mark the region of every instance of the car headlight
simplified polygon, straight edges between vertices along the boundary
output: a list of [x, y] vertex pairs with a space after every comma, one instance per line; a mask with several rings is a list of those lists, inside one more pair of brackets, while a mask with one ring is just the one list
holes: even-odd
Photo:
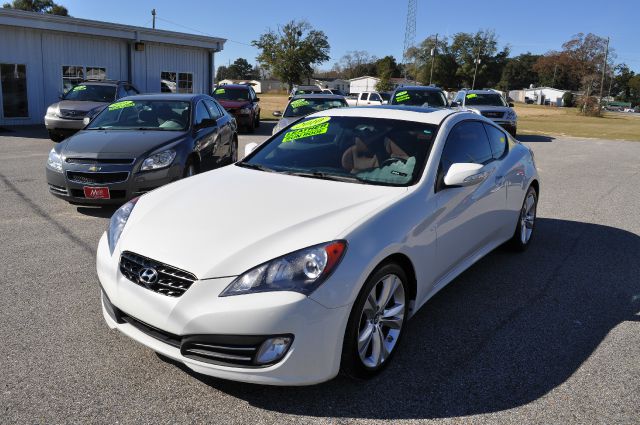
[[116, 245], [124, 228], [133, 209], [139, 198], [134, 198], [122, 206], [112, 215], [107, 234], [110, 253], [113, 254]]
[[172, 163], [176, 156], [176, 151], [172, 149], [169, 149], [164, 151], [157, 153], [151, 155], [143, 161], [141, 168], [142, 171], [153, 170], [163, 168], [168, 166]]
[[310, 247], [276, 258], [247, 271], [235, 279], [219, 296], [229, 296], [260, 292], [281, 291], [293, 291], [308, 295], [323, 283], [339, 263], [343, 256], [347, 246], [346, 241], [338, 240]]
[[510, 110], [505, 114], [505, 118], [509, 120], [516, 120], [517, 116], [515, 112], [515, 111]]
[[251, 113], [251, 109], [249, 108], [241, 108], [240, 111], [241, 114], [249, 114]]
[[53, 106], [49, 106], [47, 109], [46, 115], [49, 116], [59, 116], [60, 113], [58, 105], [51, 105]]
[[47, 166], [54, 171], [61, 173], [63, 172], [62, 167], [62, 160], [60, 154], [59, 154], [54, 150], [56, 149], [51, 149], [50, 153], [49, 154], [47, 162]]

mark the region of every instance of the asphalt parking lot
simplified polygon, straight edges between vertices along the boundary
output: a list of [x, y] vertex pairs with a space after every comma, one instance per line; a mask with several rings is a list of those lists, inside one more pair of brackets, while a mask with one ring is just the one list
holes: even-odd
[[[328, 423], [400, 421], [464, 423], [639, 423], [640, 414], [640, 143], [525, 136], [521, 139], [534, 149], [542, 181], [538, 223], [533, 244], [526, 253], [515, 255], [500, 249], [483, 259], [433, 298], [409, 323], [403, 345], [388, 370], [370, 382], [356, 382], [340, 377], [319, 386], [296, 388], [265, 387], [207, 378], [166, 360], [107, 327], [102, 318], [95, 267], [95, 249], [112, 211], [72, 206], [49, 195], [44, 176], [44, 164], [52, 144], [40, 128], [0, 133], [0, 233], [1, 237], [0, 356], [2, 363], [0, 405], [0, 423]], [[246, 142], [263, 140], [273, 127], [265, 123], [254, 136], [241, 136], [241, 154]]]

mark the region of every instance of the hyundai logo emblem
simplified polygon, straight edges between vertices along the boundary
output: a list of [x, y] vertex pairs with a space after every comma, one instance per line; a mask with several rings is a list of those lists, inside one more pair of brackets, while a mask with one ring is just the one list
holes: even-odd
[[155, 269], [146, 267], [140, 270], [139, 275], [139, 281], [145, 285], [148, 286], [157, 282], [158, 278], [158, 273]]

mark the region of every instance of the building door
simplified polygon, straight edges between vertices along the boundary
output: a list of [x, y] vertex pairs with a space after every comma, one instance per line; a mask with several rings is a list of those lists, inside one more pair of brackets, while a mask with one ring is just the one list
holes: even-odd
[[25, 118], [29, 117], [27, 90], [26, 65], [22, 64], [0, 64], [0, 81], [2, 96], [2, 118]]

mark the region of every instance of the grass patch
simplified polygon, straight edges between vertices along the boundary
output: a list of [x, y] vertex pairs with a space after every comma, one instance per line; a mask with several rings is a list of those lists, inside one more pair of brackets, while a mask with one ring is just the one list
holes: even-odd
[[535, 105], [516, 104], [515, 109], [518, 115], [518, 133], [566, 136], [640, 141], [640, 114], [605, 113], [603, 117], [590, 117], [579, 115], [577, 108], [564, 108]]
[[279, 119], [271, 114], [275, 111], [281, 111], [283, 112], [288, 102], [288, 94], [279, 94], [265, 93], [263, 94], [259, 94], [261, 111], [260, 116], [261, 120], [277, 120]]

